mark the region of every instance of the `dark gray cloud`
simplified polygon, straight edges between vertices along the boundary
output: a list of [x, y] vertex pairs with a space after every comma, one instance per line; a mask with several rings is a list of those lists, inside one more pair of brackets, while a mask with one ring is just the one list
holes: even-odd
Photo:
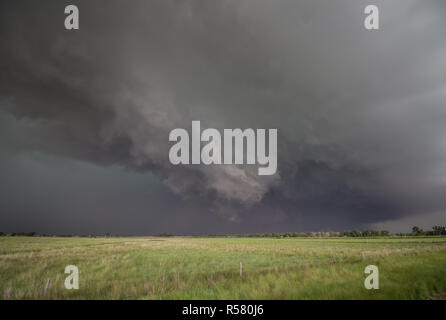
[[[257, 0], [227, 1], [46, 1], [3, 1], [0, 5], [0, 102], [1, 183], [0, 224], [7, 229], [40, 229], [49, 232], [102, 232], [106, 229], [129, 234], [155, 232], [226, 232], [353, 228], [417, 217], [422, 220], [445, 212], [446, 162], [446, 85], [446, 44], [443, 38], [445, 4], [441, 1], [375, 1], [381, 11], [381, 30], [370, 32], [363, 29], [364, 9], [369, 1], [279, 1]], [[200, 120], [203, 127], [228, 128], [277, 128], [279, 132], [279, 173], [271, 177], [260, 176], [249, 166], [173, 167], [168, 160], [168, 132], [179, 127], [189, 129], [192, 120]], [[66, 4], [78, 4], [80, 11], [80, 31], [65, 31], [63, 24]]]

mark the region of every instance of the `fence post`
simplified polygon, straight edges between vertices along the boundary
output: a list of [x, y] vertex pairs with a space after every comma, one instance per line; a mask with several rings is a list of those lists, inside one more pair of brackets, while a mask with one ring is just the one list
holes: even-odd
[[43, 297], [45, 298], [47, 295], [50, 284], [50, 278], [48, 278], [44, 291], [44, 293]]
[[162, 285], [164, 291], [165, 277], [165, 269], [163, 269], [163, 272]]

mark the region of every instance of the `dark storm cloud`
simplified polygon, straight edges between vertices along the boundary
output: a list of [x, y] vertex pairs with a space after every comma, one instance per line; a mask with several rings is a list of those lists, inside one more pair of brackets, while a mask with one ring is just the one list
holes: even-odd
[[[3, 221], [21, 221], [32, 213], [61, 229], [61, 217], [88, 211], [99, 226], [104, 219], [102, 212], [107, 211], [110, 229], [141, 233], [139, 214], [175, 232], [261, 231], [271, 229], [335, 229], [363, 226], [413, 215], [422, 215], [445, 211], [446, 103], [446, 44], [443, 38], [445, 4], [441, 1], [376, 1], [381, 13], [381, 30], [370, 32], [363, 29], [365, 1], [275, 1], [243, 0], [230, 1], [74, 1], [80, 8], [81, 30], [68, 32], [63, 27], [65, 1], [2, 1], [0, 13], [0, 136], [3, 164], [9, 163], [8, 178], [22, 181], [2, 204]], [[252, 168], [244, 166], [192, 167], [172, 167], [168, 160], [168, 132], [177, 127], [189, 129], [192, 120], [200, 120], [203, 127], [228, 128], [277, 128], [279, 132], [279, 173], [272, 177], [258, 176]], [[7, 159], [34, 159], [31, 152], [51, 155], [59, 162], [82, 161], [93, 167], [78, 172], [85, 175], [84, 184], [91, 183], [92, 171], [115, 177], [116, 172], [125, 168], [130, 180], [136, 175], [150, 175], [151, 183], [120, 189], [119, 198], [106, 187], [109, 183], [119, 183], [119, 179], [97, 184], [95, 201], [89, 203], [81, 188], [73, 190], [64, 186], [78, 201], [74, 209], [65, 201], [58, 199], [50, 186], [39, 186], [49, 196], [37, 206], [19, 209], [14, 201], [25, 187], [34, 174], [18, 174], [24, 170]], [[118, 222], [125, 209], [116, 210], [118, 198], [134, 212], [126, 228]], [[143, 195], [146, 188], [160, 192], [145, 199]], [[148, 214], [146, 209], [152, 201], [157, 204]], [[58, 181], [70, 180], [61, 173]], [[13, 212], [20, 212], [22, 218], [14, 218]], [[60, 169], [57, 165], [53, 174], [57, 175]], [[133, 194], [138, 199], [132, 207]]]

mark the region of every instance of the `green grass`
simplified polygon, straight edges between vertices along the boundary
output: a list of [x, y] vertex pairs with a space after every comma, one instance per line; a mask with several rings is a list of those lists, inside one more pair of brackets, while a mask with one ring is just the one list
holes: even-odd
[[[52, 279], [46, 299], [446, 299], [446, 237], [416, 238], [378, 238], [374, 239], [346, 238], [286, 238], [282, 239], [262, 238], [48, 238], [0, 237], [0, 299], [42, 299], [47, 278]], [[378, 265], [380, 276], [380, 290], [366, 290], [364, 286], [364, 268], [371, 264]], [[64, 288], [65, 275], [64, 270], [66, 265], [76, 265], [80, 272], [80, 290], [68, 290]], [[239, 274], [239, 263], [243, 262], [243, 278]], [[163, 271], [167, 277], [163, 284]]]

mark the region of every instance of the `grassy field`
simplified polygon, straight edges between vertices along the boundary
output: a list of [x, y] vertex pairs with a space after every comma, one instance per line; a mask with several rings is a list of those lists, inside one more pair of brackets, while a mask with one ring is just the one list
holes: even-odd
[[[74, 238], [0, 237], [0, 298], [5, 299], [327, 299], [446, 299], [446, 237], [416, 238], [287, 238], [281, 239], [261, 238]], [[380, 290], [365, 290], [364, 285], [364, 268], [371, 264], [378, 265], [380, 276]], [[66, 265], [76, 265], [79, 269], [80, 290], [67, 290], [64, 286], [65, 276], [64, 270]], [[47, 278], [51, 279], [47, 295], [43, 297]], [[243, 262], [243, 276], [240, 278], [240, 262]]]

